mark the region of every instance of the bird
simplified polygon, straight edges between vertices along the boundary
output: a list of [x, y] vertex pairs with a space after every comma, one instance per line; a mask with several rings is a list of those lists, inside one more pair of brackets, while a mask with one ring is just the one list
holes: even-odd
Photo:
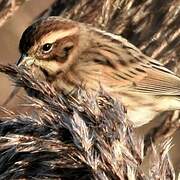
[[28, 68], [37, 79], [46, 81], [58, 92], [68, 93], [75, 89], [81, 87], [89, 93], [95, 93], [101, 88], [112, 97], [123, 104], [127, 110], [127, 116], [134, 126], [138, 127], [148, 123], [157, 115], [161, 112], [180, 109], [180, 78], [173, 72], [165, 67], [158, 61], [146, 55], [120, 35], [113, 34], [94, 27], [91, 25], [55, 16], [39, 19], [27, 28], [22, 35], [19, 44], [19, 49], [21, 56], [17, 63], [18, 68], [24, 66]]

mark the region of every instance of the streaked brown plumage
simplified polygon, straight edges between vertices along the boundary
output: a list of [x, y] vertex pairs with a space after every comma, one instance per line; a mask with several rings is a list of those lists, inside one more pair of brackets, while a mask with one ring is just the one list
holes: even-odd
[[180, 101], [179, 97], [180, 93], [180, 78], [157, 61], [145, 55], [138, 49], [120, 36], [105, 32], [87, 25], [58, 17], [49, 17], [49, 18], [39, 20], [25, 30], [20, 41], [19, 48], [22, 56], [17, 66], [25, 65], [30, 68], [37, 78], [48, 81], [58, 91], [64, 91], [67, 93], [77, 87], [81, 86], [90, 92], [97, 91], [101, 87], [111, 95], [122, 102], [127, 108], [129, 119], [137, 126], [143, 125], [153, 119], [153, 118], [157, 113], [162, 111], [180, 109]]

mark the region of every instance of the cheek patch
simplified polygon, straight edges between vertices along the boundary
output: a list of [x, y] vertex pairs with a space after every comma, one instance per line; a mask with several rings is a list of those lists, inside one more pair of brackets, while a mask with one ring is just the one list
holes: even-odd
[[61, 45], [61, 44], [60, 42], [59, 46], [56, 47], [56, 51], [54, 53], [54, 57], [51, 58], [54, 59], [60, 62], [60, 63], [64, 63], [67, 59], [68, 61], [68, 57], [71, 53], [73, 49], [74, 45], [74, 43], [72, 42], [67, 42], [65, 43]]

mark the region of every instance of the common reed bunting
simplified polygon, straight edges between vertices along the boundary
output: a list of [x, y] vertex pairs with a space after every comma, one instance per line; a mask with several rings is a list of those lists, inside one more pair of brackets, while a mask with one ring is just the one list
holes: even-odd
[[121, 36], [106, 32], [95, 28], [85, 24], [57, 17], [49, 17], [45, 19], [40, 19], [26, 29], [23, 34], [20, 41], [19, 48], [21, 54], [21, 58], [17, 63], [18, 67], [24, 65], [31, 70], [35, 77], [48, 82], [58, 91], [62, 91], [68, 93], [75, 89], [82, 87], [90, 93], [97, 92], [101, 87], [114, 98], [122, 102], [127, 109], [127, 113], [129, 120], [133, 122], [136, 127], [147, 123], [155, 117], [158, 113], [163, 111], [180, 109], [180, 78], [173, 73], [156, 60], [149, 57], [144, 54], [137, 48]]

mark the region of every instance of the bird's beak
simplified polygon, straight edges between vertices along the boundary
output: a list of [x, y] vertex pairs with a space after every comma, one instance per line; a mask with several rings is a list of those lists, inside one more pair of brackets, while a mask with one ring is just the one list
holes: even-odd
[[34, 63], [34, 59], [33, 58], [26, 55], [21, 55], [20, 59], [17, 61], [16, 65], [20, 67], [22, 65], [27, 66], [27, 67], [32, 65]]

